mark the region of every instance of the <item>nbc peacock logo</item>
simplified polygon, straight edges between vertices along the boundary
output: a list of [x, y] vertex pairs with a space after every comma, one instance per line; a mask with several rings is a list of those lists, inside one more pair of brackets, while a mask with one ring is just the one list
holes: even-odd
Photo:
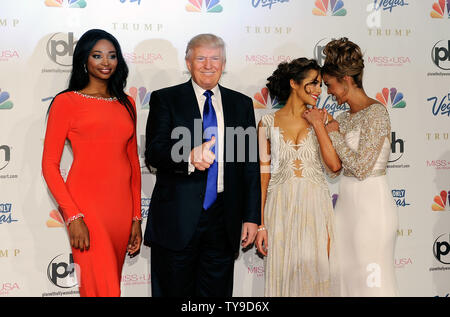
[[314, 9], [312, 11], [313, 14], [319, 16], [325, 16], [329, 15], [336, 16], [346, 16], [347, 12], [347, 11], [344, 7], [344, 2], [341, 0], [316, 0]]
[[9, 93], [5, 91], [1, 91], [1, 88], [0, 90], [0, 109], [12, 109], [13, 106], [13, 102], [8, 99], [10, 99], [10, 95]]
[[86, 0], [46, 0], [45, 3], [46, 6], [51, 7], [56, 7], [75, 8], [84, 8], [88, 5], [87, 4]]
[[151, 91], [147, 91], [147, 89], [146, 88], [141, 86], [142, 87], [136, 88], [138, 87], [132, 87], [129, 89], [129, 93], [133, 99], [137, 102], [138, 102], [138, 96], [141, 107], [141, 109], [149, 109], [149, 102], [151, 94]]
[[283, 107], [283, 104], [279, 103], [276, 97], [272, 99], [269, 95], [269, 93], [268, 88], [264, 87], [265, 88], [262, 88], [260, 92], [256, 93], [253, 98], [253, 105], [255, 109], [279, 109]]
[[435, 196], [433, 201], [432, 208], [433, 211], [450, 211], [449, 205], [450, 197], [450, 191], [448, 191], [442, 190], [439, 195]]
[[[211, 13], [219, 13], [223, 11], [223, 8], [221, 4], [220, 5], [220, 0], [205, 0], [205, 2], [206, 12]], [[186, 6], [186, 10], [189, 12], [202, 12], [203, 2], [203, 0], [189, 0], [189, 2]]]
[[403, 93], [399, 92], [398, 92], [396, 88], [383, 88], [381, 92], [377, 93], [376, 98], [380, 102], [387, 107], [390, 106], [393, 108], [405, 108], [406, 106], [406, 102], [405, 102]]
[[52, 210], [49, 215], [50, 217], [51, 218], [47, 220], [46, 224], [48, 228], [53, 228], [64, 227], [64, 221], [60, 213], [56, 210]]
[[450, 18], [450, 0], [438, 0], [440, 1], [434, 3], [432, 7], [433, 10], [431, 11], [430, 16], [433, 18], [440, 18], [440, 19], [444, 18], [445, 14], [447, 14], [447, 17]]

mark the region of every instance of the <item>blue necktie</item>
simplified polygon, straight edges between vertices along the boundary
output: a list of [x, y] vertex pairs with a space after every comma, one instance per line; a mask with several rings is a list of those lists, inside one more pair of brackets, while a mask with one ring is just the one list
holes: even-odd
[[216, 156], [216, 158], [209, 168], [207, 173], [207, 180], [206, 191], [203, 206], [205, 210], [209, 209], [216, 200], [217, 196], [217, 187], [218, 169], [217, 156], [218, 140], [217, 119], [215, 111], [213, 107], [212, 102], [211, 96], [213, 95], [213, 91], [207, 90], [203, 94], [206, 98], [203, 111], [203, 122], [204, 142], [210, 141], [214, 134], [216, 140], [214, 145], [210, 149]]

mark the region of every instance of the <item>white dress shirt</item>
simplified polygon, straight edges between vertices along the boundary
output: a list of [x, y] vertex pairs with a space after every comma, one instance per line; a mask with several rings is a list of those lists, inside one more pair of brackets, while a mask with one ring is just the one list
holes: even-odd
[[[222, 102], [220, 90], [217, 84], [215, 87], [210, 90], [214, 93], [211, 98], [214, 110], [215, 110], [217, 120], [218, 128], [218, 135], [216, 139], [218, 144], [216, 156], [216, 159], [218, 163], [217, 193], [223, 192], [224, 188], [223, 183], [223, 167], [224, 133], [224, 122]], [[192, 80], [191, 80], [198, 103], [199, 110], [203, 120], [203, 111], [206, 98], [203, 94], [206, 90], [199, 86]], [[189, 174], [195, 171], [195, 167], [191, 163], [189, 157]]]

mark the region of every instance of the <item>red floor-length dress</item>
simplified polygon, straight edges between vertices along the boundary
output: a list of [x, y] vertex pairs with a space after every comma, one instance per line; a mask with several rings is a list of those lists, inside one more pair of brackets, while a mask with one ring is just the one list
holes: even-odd
[[[48, 118], [44, 147], [42, 164], [43, 174], [49, 188], [61, 210], [66, 221], [82, 213], [89, 231], [90, 241], [90, 250], [82, 252], [77, 249], [72, 249], [74, 261], [79, 267], [79, 283], [80, 296], [120, 296], [120, 288], [121, 274], [133, 219], [141, 219], [141, 189], [140, 166], [137, 149], [136, 126], [125, 107], [114, 98], [96, 98], [72, 91], [58, 95], [52, 104]], [[60, 161], [66, 139], [70, 140], [73, 152], [73, 162], [65, 183], [60, 173]], [[135, 108], [134, 101], [130, 99]]]

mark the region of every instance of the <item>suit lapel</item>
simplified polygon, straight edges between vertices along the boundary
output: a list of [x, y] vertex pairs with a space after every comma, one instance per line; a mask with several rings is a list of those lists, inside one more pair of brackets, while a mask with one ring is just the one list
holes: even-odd
[[201, 116], [196, 95], [190, 79], [189, 81], [182, 85], [180, 91], [179, 111], [183, 118], [185, 123], [191, 134], [191, 143], [193, 147], [200, 145], [202, 142], [202, 126], [197, 124], [197, 131], [195, 131], [195, 124], [196, 120], [201, 120]]
[[224, 119], [224, 125], [225, 129], [228, 126], [233, 126], [233, 120], [232, 122], [233, 114], [233, 109], [234, 105], [233, 100], [226, 90], [221, 86], [219, 84], [220, 94], [221, 92], [222, 107]]
[[186, 112], [187, 117], [195, 119], [201, 119], [201, 115], [199, 109], [198, 102], [190, 79], [189, 81], [185, 83], [182, 87], [181, 95], [182, 99], [183, 108]]

